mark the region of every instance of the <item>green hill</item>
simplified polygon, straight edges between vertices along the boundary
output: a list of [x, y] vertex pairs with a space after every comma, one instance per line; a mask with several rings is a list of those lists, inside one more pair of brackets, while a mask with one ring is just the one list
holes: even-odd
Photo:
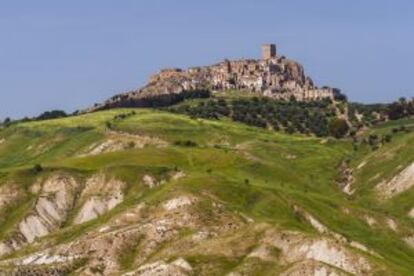
[[[338, 275], [411, 275], [414, 270], [414, 184], [414, 119], [406, 119], [378, 125], [362, 133], [355, 142], [350, 139], [319, 138], [301, 134], [289, 134], [247, 125], [224, 117], [219, 120], [198, 118], [152, 109], [113, 109], [105, 111], [58, 119], [13, 124], [0, 130], [0, 273], [48, 273], [82, 275], [123, 275], [153, 275], [157, 272], [176, 275], [309, 275], [334, 272]], [[387, 141], [378, 141], [387, 134], [392, 134]]]

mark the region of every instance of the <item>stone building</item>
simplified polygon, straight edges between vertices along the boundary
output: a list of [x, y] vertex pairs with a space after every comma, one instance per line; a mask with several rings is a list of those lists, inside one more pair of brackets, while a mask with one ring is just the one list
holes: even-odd
[[268, 59], [275, 58], [276, 56], [276, 45], [274, 44], [265, 44], [263, 45], [262, 46], [262, 59], [266, 60]]

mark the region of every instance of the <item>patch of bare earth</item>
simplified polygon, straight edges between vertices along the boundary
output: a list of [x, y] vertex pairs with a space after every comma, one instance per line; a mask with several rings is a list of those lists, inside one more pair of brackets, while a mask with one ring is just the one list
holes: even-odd
[[282, 253], [281, 260], [287, 264], [300, 262], [308, 260], [324, 263], [350, 273], [358, 275], [366, 275], [371, 272], [372, 268], [367, 259], [361, 255], [356, 254], [345, 246], [340, 244], [336, 240], [324, 237], [318, 238], [310, 238], [298, 232], [288, 232], [276, 233], [271, 230], [267, 232], [265, 237], [261, 243], [270, 244], [280, 249]]
[[185, 275], [190, 275], [192, 271], [192, 267], [185, 259], [181, 258], [176, 260], [169, 263], [165, 261], [158, 261], [153, 263], [147, 264], [140, 266], [137, 270], [123, 274], [125, 276], [161, 276], [172, 275], [176, 276]]
[[281, 276], [304, 276], [308, 275], [321, 276], [345, 276], [349, 274], [336, 268], [326, 264], [325, 263], [312, 260], [308, 260], [301, 262], [295, 264], [290, 268], [282, 273], [281, 272]]
[[250, 142], [245, 142], [247, 143], [244, 143], [236, 145], [235, 149], [246, 159], [254, 162], [263, 163], [264, 161], [260, 158], [252, 154], [249, 150], [249, 148]]
[[86, 185], [81, 194], [79, 201], [84, 203], [76, 216], [74, 222], [76, 224], [80, 224], [94, 219], [112, 209], [121, 203], [124, 199], [123, 189], [126, 187], [125, 183], [115, 179], [108, 179], [108, 177], [103, 174], [98, 174], [93, 176], [86, 181]]
[[66, 219], [69, 211], [74, 206], [75, 195], [79, 186], [76, 180], [70, 176], [57, 174], [50, 177], [43, 182], [40, 188], [40, 194], [31, 212], [22, 220], [18, 223], [16, 231], [3, 241], [0, 244], [0, 255], [4, 255], [22, 247], [24, 244], [32, 243], [38, 238], [46, 236], [51, 232], [59, 228]]
[[410, 236], [408, 236], [403, 239], [406, 243], [407, 245], [413, 248], [414, 248], [414, 235]]
[[7, 183], [0, 186], [0, 211], [1, 213], [2, 209], [12, 204], [21, 196], [21, 192], [18, 186], [14, 184], [11, 184]]
[[414, 186], [414, 163], [412, 163], [391, 179], [392, 180], [382, 182], [376, 186], [376, 189], [379, 194], [381, 198], [388, 199], [393, 197], [406, 191]]
[[301, 215], [304, 219], [310, 223], [315, 230], [321, 234], [324, 234], [325, 236], [329, 236], [331, 237], [338, 242], [341, 243], [346, 246], [352, 247], [359, 250], [370, 254], [374, 256], [380, 257], [377, 253], [371, 250], [370, 250], [364, 245], [358, 242], [347, 239], [347, 238], [340, 234], [331, 230], [317, 219], [316, 218], [299, 207], [294, 205], [294, 209], [297, 214]]
[[[223, 273], [210, 263], [192, 263], [188, 261], [191, 256], [219, 256], [223, 258], [237, 258], [242, 260], [241, 264], [232, 271], [235, 276], [248, 270], [250, 262], [277, 263], [286, 268], [284, 275], [336, 275], [342, 275], [342, 271], [358, 275], [366, 275], [372, 272], [372, 266], [363, 254], [349, 248], [350, 245], [338, 240], [328, 228], [308, 214], [307, 218], [319, 232], [324, 234], [319, 237], [298, 232], [281, 230], [267, 224], [247, 223], [245, 218], [230, 211], [223, 203], [214, 201], [212, 197], [187, 194], [177, 194], [154, 205], [139, 204], [115, 215], [105, 224], [81, 234], [72, 241], [53, 246], [46, 242], [37, 244], [38, 251], [23, 257], [1, 261], [0, 265], [13, 265], [24, 264], [28, 266], [42, 264], [50, 266], [61, 266], [81, 259], [86, 260], [84, 264], [73, 273], [81, 275], [93, 275], [98, 270], [104, 275], [187, 275], [207, 275]], [[120, 256], [134, 253], [131, 266], [126, 269], [120, 264]]]
[[414, 218], [414, 208], [413, 208], [409, 211], [408, 215], [410, 218]]
[[132, 149], [140, 149], [148, 146], [163, 147], [167, 146], [169, 144], [167, 142], [159, 138], [141, 135], [135, 135], [127, 133], [111, 131], [107, 133], [105, 138], [103, 141], [92, 144], [81, 156], [92, 156], [111, 152], [122, 151]]
[[[51, 265], [59, 262], [63, 259], [55, 256], [66, 256], [67, 260], [86, 259], [87, 264], [76, 272], [82, 275], [88, 275], [99, 267], [104, 275], [117, 274], [122, 270], [119, 263], [119, 256], [132, 250], [131, 240], [139, 240], [139, 254], [134, 257], [133, 268], [127, 275], [157, 275], [156, 271], [183, 273], [178, 275], [185, 275], [193, 269], [184, 258], [176, 258], [172, 261], [168, 258], [154, 258], [159, 250], [167, 250], [166, 254], [173, 252], [176, 257], [193, 247], [197, 242], [193, 241], [193, 245], [170, 248], [165, 245], [179, 239], [179, 232], [183, 229], [193, 229], [193, 231], [205, 230], [209, 232], [224, 231], [231, 229], [226, 226], [225, 221], [234, 221], [233, 217], [217, 207], [211, 208], [215, 218], [208, 220], [193, 207], [197, 204], [197, 197], [187, 195], [185, 196], [178, 196], [165, 201], [158, 207], [148, 207], [142, 204], [116, 215], [106, 225], [83, 234], [74, 241], [51, 248], [47, 244], [43, 245], [53, 252], [53, 258], [47, 257]], [[0, 265], [11, 264], [15, 265], [24, 262], [29, 265], [34, 265], [39, 262], [34, 261], [40, 255], [51, 255], [41, 252], [24, 257], [0, 262]]]
[[171, 180], [175, 181], [185, 177], [187, 175], [182, 171], [172, 171], [174, 172], [170, 172], [167, 178], [159, 180], [155, 177], [149, 174], [144, 175], [142, 178], [142, 183], [146, 186], [151, 189], [159, 186], [163, 184], [167, 181]]
[[353, 170], [348, 166], [347, 162], [343, 161], [340, 165], [338, 169], [339, 173], [339, 176], [337, 180], [337, 184], [338, 186], [342, 191], [343, 192], [348, 195], [352, 195], [355, 191], [356, 190], [352, 188], [352, 186], [354, 182]]

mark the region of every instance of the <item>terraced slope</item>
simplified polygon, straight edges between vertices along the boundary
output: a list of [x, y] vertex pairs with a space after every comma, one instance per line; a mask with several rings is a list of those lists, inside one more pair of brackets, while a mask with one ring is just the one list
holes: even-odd
[[[17, 124], [0, 131], [0, 274], [101, 275], [392, 275], [411, 275], [414, 270], [414, 193], [411, 167], [414, 161], [414, 133], [398, 132], [391, 141], [375, 151], [362, 143], [355, 152], [351, 142], [281, 134], [224, 120], [204, 120], [148, 109], [120, 109], [55, 120]], [[385, 125], [369, 131], [387, 134], [395, 126]], [[349, 193], [343, 192], [342, 171], [347, 171]], [[414, 125], [412, 120], [403, 123], [407, 126]]]

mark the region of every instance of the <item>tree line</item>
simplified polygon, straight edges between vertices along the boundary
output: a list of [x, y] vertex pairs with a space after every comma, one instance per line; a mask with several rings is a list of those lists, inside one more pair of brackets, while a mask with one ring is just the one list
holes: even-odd
[[253, 126], [271, 129], [278, 131], [284, 131], [291, 134], [295, 133], [312, 134], [321, 137], [330, 135], [339, 138], [345, 136], [349, 131], [348, 123], [344, 120], [337, 117], [337, 111], [333, 102], [329, 99], [305, 102], [292, 100], [288, 101], [275, 100], [264, 97], [253, 97], [251, 98], [227, 99], [222, 98], [216, 99], [212, 98], [202, 101], [197, 104], [183, 104], [169, 108], [170, 111], [189, 115], [195, 118], [218, 119], [222, 117], [230, 118], [231, 120]]

